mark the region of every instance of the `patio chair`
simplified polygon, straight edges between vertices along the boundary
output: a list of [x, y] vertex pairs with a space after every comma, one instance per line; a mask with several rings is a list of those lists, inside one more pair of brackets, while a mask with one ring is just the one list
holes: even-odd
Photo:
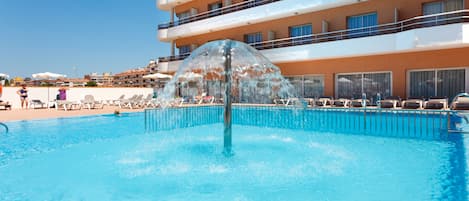
[[29, 104], [29, 108], [37, 109], [38, 108], [45, 108], [47, 107], [47, 103], [43, 102], [40, 100], [36, 99], [32, 99]]
[[401, 98], [398, 96], [390, 96], [380, 101], [380, 108], [387, 108], [394, 109], [401, 106]]
[[465, 93], [457, 96], [453, 99], [453, 101], [451, 105], [451, 109], [454, 110], [469, 110], [469, 94]]
[[447, 97], [440, 97], [436, 96], [434, 97], [430, 97], [424, 104], [424, 109], [448, 109], [448, 101]]
[[316, 107], [317, 106], [323, 107], [327, 106], [331, 106], [333, 103], [333, 98], [329, 96], [324, 96], [320, 97], [316, 100], [314, 102]]
[[351, 105], [351, 101], [349, 97], [342, 97], [333, 101], [333, 106], [338, 107], [349, 107]]
[[84, 100], [81, 101], [81, 104], [85, 106], [89, 109], [87, 110], [96, 109], [100, 109], [104, 108], [104, 104], [100, 101], [96, 101], [93, 95], [85, 95]]
[[406, 100], [402, 101], [402, 109], [423, 109], [424, 103], [424, 98], [420, 97], [408, 97]]

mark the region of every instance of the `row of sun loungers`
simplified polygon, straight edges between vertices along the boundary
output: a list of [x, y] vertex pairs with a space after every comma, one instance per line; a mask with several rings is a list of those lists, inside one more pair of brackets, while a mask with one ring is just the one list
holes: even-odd
[[[446, 110], [444, 109], [461, 110], [469, 110], [469, 96], [460, 96], [455, 98], [451, 104], [451, 106], [448, 105], [448, 99], [445, 97], [431, 97], [427, 99], [416, 97], [410, 97], [405, 100], [401, 100], [401, 98], [396, 96], [392, 96], [386, 98], [375, 105], [372, 105], [381, 108], [385, 108], [394, 109], [398, 108], [407, 109], [439, 109]], [[343, 98], [335, 99], [331, 97], [320, 97], [316, 99], [307, 99], [309, 98], [302, 99], [302, 101], [312, 106], [317, 107], [357, 107], [372, 106], [370, 100], [354, 99]], [[277, 105], [285, 105], [285, 106], [297, 104], [301, 100], [297, 98], [291, 98], [289, 99], [275, 99], [274, 102]]]
[[[316, 107], [353, 107], [357, 108], [366, 106], [374, 106], [381, 108], [389, 108], [393, 109], [397, 108], [408, 109], [438, 109], [469, 110], [469, 94], [462, 96], [457, 96], [452, 102], [449, 107], [447, 97], [432, 97], [425, 99], [418, 97], [410, 97], [405, 100], [401, 100], [399, 96], [394, 96], [388, 97], [380, 101], [376, 105], [371, 105], [370, 100], [342, 98], [335, 99], [325, 96], [314, 99], [310, 98], [306, 98], [302, 99], [298, 98], [278, 99], [272, 101], [277, 105], [285, 105], [283, 106], [303, 104], [304, 105], [310, 105]], [[97, 100], [91, 95], [86, 95], [82, 101], [72, 101], [58, 100], [51, 103], [45, 103], [40, 100], [31, 100], [29, 104], [30, 108], [41, 108], [54, 107], [58, 110], [75, 110], [84, 108], [89, 110], [94, 109], [102, 109], [106, 105], [112, 105], [121, 108], [135, 109], [140, 108], [155, 108], [163, 105], [176, 107], [188, 104], [210, 104], [217, 103], [221, 101], [213, 96], [208, 96], [202, 93], [202, 96], [177, 98], [167, 103], [160, 102], [161, 100], [155, 99], [152, 94], [148, 94], [144, 99], [144, 95], [134, 95], [127, 99], [123, 94], [119, 98], [112, 100]], [[0, 101], [0, 108], [8, 109], [12, 106], [7, 102]]]

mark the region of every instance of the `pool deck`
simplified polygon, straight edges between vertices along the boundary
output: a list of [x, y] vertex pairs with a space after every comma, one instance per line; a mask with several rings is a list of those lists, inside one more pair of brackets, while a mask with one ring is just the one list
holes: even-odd
[[102, 114], [113, 114], [117, 109], [121, 112], [140, 112], [144, 109], [120, 109], [116, 106], [106, 106], [102, 109], [94, 109], [90, 110], [86, 109], [75, 110], [63, 111], [65, 110], [45, 109], [20, 109], [4, 110], [0, 110], [0, 122], [14, 121], [23, 120], [44, 119], [53, 118], [67, 117], [80, 116]]

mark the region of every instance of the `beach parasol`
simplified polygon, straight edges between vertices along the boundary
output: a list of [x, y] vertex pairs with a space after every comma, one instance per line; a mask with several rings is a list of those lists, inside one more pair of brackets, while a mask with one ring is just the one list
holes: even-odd
[[178, 76], [178, 78], [185, 79], [183, 80], [191, 81], [198, 80], [203, 78], [203, 75], [197, 73], [191, 72], [187, 72], [183, 74]]
[[171, 75], [159, 73], [154, 73], [156, 74], [151, 74], [143, 76], [144, 79], [171, 79], [172, 77]]

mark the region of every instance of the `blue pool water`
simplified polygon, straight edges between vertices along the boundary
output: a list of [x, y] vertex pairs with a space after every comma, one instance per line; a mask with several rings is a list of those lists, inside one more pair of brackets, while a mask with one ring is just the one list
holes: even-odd
[[[431, 138], [385, 136], [342, 132], [316, 131], [312, 129], [299, 129], [259, 125], [235, 124], [233, 131], [233, 148], [236, 156], [227, 158], [222, 155], [222, 124], [207, 121], [203, 124], [152, 132], [145, 132], [145, 117], [141, 112], [118, 117], [113, 115], [29, 121], [9, 122], [10, 134], [0, 134], [0, 200], [241, 200], [403, 200], [468, 200], [466, 145], [468, 141], [461, 134], [435, 136]], [[251, 123], [249, 116], [237, 117]], [[213, 118], [207, 115], [200, 118]]]

